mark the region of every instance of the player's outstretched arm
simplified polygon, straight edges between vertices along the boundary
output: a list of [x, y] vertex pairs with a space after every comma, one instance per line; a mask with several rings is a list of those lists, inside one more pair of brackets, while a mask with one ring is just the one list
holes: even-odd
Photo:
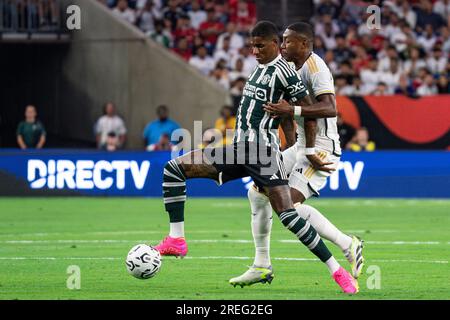
[[324, 94], [317, 97], [318, 102], [313, 104], [309, 103], [312, 99], [308, 96], [306, 96], [298, 102], [301, 105], [296, 106], [292, 106], [285, 100], [281, 100], [277, 103], [267, 103], [264, 107], [265, 111], [270, 112], [274, 117], [280, 116], [284, 116], [288, 115], [300, 117], [317, 118], [328, 118], [337, 116], [335, 96], [336, 95], [330, 93]]

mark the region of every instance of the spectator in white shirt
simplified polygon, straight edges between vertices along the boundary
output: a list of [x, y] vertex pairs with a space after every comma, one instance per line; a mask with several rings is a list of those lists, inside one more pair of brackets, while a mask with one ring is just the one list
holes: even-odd
[[409, 76], [414, 78], [418, 73], [421, 68], [425, 68], [426, 64], [425, 60], [421, 59], [420, 56], [420, 52], [418, 48], [414, 47], [412, 47], [409, 51], [409, 59], [405, 61], [404, 66], [404, 70]]
[[438, 90], [433, 77], [429, 72], [425, 77], [425, 79], [421, 86], [419, 86], [417, 90], [417, 94], [420, 96], [427, 96], [434, 95], [438, 93]]
[[231, 63], [233, 59], [233, 58], [237, 53], [238, 52], [230, 48], [230, 38], [226, 36], [223, 40], [223, 45], [221, 49], [216, 48], [216, 49], [213, 56], [216, 63], [221, 59], [225, 60], [227, 68], [231, 68]]
[[197, 69], [203, 74], [207, 76], [209, 76], [210, 72], [214, 69], [215, 65], [214, 60], [213, 58], [207, 55], [207, 51], [206, 47], [202, 46], [197, 49], [197, 54], [190, 58], [189, 63], [189, 64], [193, 66]]
[[364, 85], [365, 91], [369, 92], [373, 92], [376, 88], [378, 84], [381, 80], [380, 78], [380, 74], [377, 70], [378, 65], [377, 60], [371, 60], [368, 64], [367, 68], [362, 69], [360, 73], [360, 76], [362, 81]]
[[219, 65], [215, 66], [217, 67], [212, 71], [211, 76], [211, 78], [223, 88], [226, 90], [230, 90], [230, 83], [228, 75], [228, 70]]
[[235, 56], [235, 60], [231, 63], [234, 65], [236, 60], [238, 59], [242, 59], [244, 64], [243, 69], [243, 70], [246, 75], [247, 78], [247, 75], [248, 77], [258, 64], [257, 60], [253, 54], [251, 54], [251, 50], [249, 46], [245, 45], [247, 46], [245, 46], [239, 50], [239, 55]]
[[370, 94], [370, 95], [379, 96], [384, 96], [389, 95], [391, 94], [388, 87], [386, 83], [382, 82], [379, 82], [376, 87]]
[[244, 78], [248, 77], [247, 76], [245, 72], [243, 70], [244, 64], [242, 59], [240, 58], [239, 58], [235, 60], [235, 63], [234, 68], [229, 74], [230, 83], [231, 82], [233, 82], [239, 78], [243, 77]]
[[426, 60], [427, 67], [431, 72], [433, 74], [438, 74], [444, 72], [446, 68], [447, 62], [447, 57], [442, 54], [442, 50], [439, 46], [435, 46], [433, 50], [432, 55]]
[[138, 9], [136, 17], [138, 27], [144, 32], [154, 32], [155, 30], [155, 21], [161, 19], [161, 15], [159, 11], [155, 8], [153, 0], [147, 0], [143, 8], [142, 9]]
[[390, 37], [390, 42], [394, 45], [399, 53], [403, 52], [407, 49], [409, 44], [410, 44], [415, 41], [415, 36], [411, 28], [407, 22], [403, 20], [400, 23], [401, 27], [401, 31], [392, 35], [391, 39]]
[[323, 34], [327, 32], [326, 29], [329, 28], [328, 32], [334, 35], [338, 34], [340, 31], [340, 29], [337, 23], [333, 20], [331, 16], [327, 14], [326, 14], [321, 17], [319, 22], [315, 24], [315, 34], [323, 38]]
[[113, 13], [120, 17], [122, 19], [132, 24], [134, 24], [136, 20], [136, 18], [134, 10], [133, 10], [128, 7], [128, 3], [127, 0], [120, 0], [117, 2], [117, 6], [113, 9]]
[[393, 94], [397, 85], [398, 85], [401, 75], [401, 71], [399, 65], [400, 61], [396, 58], [391, 58], [390, 63], [389, 71], [381, 72], [380, 77], [381, 81], [387, 85], [386, 93], [391, 94]]
[[336, 74], [338, 69], [338, 66], [334, 58], [334, 54], [332, 50], [328, 50], [325, 55], [325, 59], [324, 60], [326, 64], [330, 70], [332, 74]]
[[188, 12], [189, 17], [190, 15], [191, 24], [194, 29], [199, 29], [200, 24], [207, 20], [207, 13], [203, 10], [201, 9], [200, 2], [197, 0], [193, 0], [191, 5], [192, 9], [192, 10]]
[[351, 95], [356, 96], [361, 96], [366, 94], [365, 90], [364, 92], [364, 87], [362, 83], [361, 79], [359, 76], [355, 76], [353, 79], [353, 83], [352, 85], [353, 91]]
[[[162, 1], [164, 0], [151, 0], [153, 3], [155, 9], [161, 14], [161, 10], [163, 6], [162, 5]], [[137, 0], [136, 5], [136, 9], [143, 9], [146, 4], [148, 0]]]
[[350, 85], [348, 85], [347, 80], [344, 76], [341, 76], [339, 75], [334, 78], [335, 86], [335, 93], [336, 95], [349, 96], [353, 94], [354, 90], [354, 88]]
[[444, 52], [444, 54], [450, 54], [450, 31], [449, 27], [442, 27], [441, 30], [440, 34], [440, 38], [442, 42], [442, 48]]
[[390, 19], [389, 24], [388, 24], [383, 28], [383, 32], [386, 38], [390, 39], [394, 34], [401, 32], [401, 25], [399, 22], [399, 18], [395, 13], [391, 13], [390, 15]]
[[332, 23], [325, 23], [323, 32], [319, 34], [323, 40], [326, 48], [329, 50], [332, 50], [336, 48], [336, 34], [333, 29]]
[[427, 24], [425, 27], [425, 31], [423, 35], [419, 37], [417, 41], [424, 49], [427, 52], [431, 51], [435, 44], [437, 40], [435, 34], [434, 36], [433, 28], [431, 24]]
[[[382, 72], [386, 72], [390, 70], [390, 65], [391, 59], [399, 57], [396, 49], [394, 45], [389, 45], [386, 50], [384, 50], [378, 54], [379, 62], [378, 67], [378, 71]], [[379, 56], [383, 55], [383, 57]]]
[[433, 6], [433, 12], [438, 14], [441, 15], [444, 20], [448, 20], [450, 15], [450, 0], [438, 0], [440, 1], [436, 1]]
[[123, 147], [124, 143], [125, 143], [127, 130], [125, 126], [124, 121], [116, 114], [116, 110], [115, 106], [111, 101], [105, 104], [103, 111], [104, 115], [100, 117], [97, 121], [95, 125], [96, 140], [98, 148], [103, 148], [106, 143], [108, 139], [108, 135], [112, 136], [113, 132], [117, 138], [118, 136], [118, 148]]
[[410, 5], [408, 1], [402, 1], [401, 6], [395, 8], [395, 11], [400, 18], [406, 20], [410, 26], [411, 28], [415, 28], [417, 20], [417, 14], [412, 10]]
[[244, 47], [245, 43], [243, 36], [242, 36], [238, 33], [237, 32], [237, 27], [235, 23], [231, 22], [229, 22], [226, 26], [226, 32], [219, 35], [216, 45], [217, 49], [222, 49], [223, 47], [223, 41], [227, 36], [230, 40], [230, 48], [237, 51], [243, 47]]

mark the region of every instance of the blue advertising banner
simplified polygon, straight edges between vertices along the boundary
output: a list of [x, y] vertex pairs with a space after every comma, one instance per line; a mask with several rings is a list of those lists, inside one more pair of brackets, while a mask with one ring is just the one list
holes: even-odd
[[[75, 195], [98, 196], [136, 196], [157, 197], [161, 196], [161, 188], [163, 167], [170, 158], [170, 152], [114, 152], [58, 150], [30, 151], [4, 150], [0, 152], [0, 195]], [[326, 187], [319, 192], [324, 197], [419, 197], [450, 198], [450, 152], [440, 151], [401, 152], [385, 151], [367, 153], [344, 153], [337, 171], [329, 178]], [[205, 179], [196, 179], [188, 181], [187, 196], [204, 197], [246, 197], [246, 191], [251, 184], [251, 179], [247, 177], [218, 186], [215, 182]]]

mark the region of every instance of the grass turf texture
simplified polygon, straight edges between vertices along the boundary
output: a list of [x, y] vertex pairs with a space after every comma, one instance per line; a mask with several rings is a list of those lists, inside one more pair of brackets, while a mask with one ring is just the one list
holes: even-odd
[[[331, 278], [326, 268], [274, 218], [271, 249], [275, 278], [272, 284], [256, 285], [243, 288], [229, 286], [228, 279], [242, 273], [251, 264], [254, 250], [251, 238], [249, 205], [246, 199], [188, 199], [186, 207], [186, 229], [189, 248], [188, 259], [164, 258], [160, 273], [150, 280], [136, 280], [126, 272], [124, 258], [133, 245], [143, 242], [155, 244], [166, 235], [168, 218], [164, 211], [161, 199], [98, 198], [0, 198], [0, 299], [448, 299], [450, 290], [449, 246], [449, 200], [397, 200], [385, 199], [367, 200], [321, 199], [310, 202], [339, 227], [362, 237], [366, 242], [365, 250], [366, 266], [360, 281], [360, 293], [355, 296], [344, 296]], [[70, 290], [66, 287], [67, 267], [75, 264], [81, 268], [81, 290]], [[369, 289], [367, 283], [373, 283], [366, 269], [370, 265], [379, 266], [381, 273], [381, 289]], [[330, 243], [326, 242], [343, 266], [349, 268], [340, 251]], [[296, 258], [291, 261], [277, 258]]]

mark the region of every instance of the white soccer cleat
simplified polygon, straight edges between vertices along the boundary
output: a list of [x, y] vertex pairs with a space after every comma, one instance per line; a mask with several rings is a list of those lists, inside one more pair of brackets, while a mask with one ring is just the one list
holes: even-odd
[[350, 248], [344, 251], [344, 254], [349, 262], [351, 266], [352, 272], [353, 277], [356, 279], [361, 275], [364, 264], [364, 258], [362, 254], [363, 244], [364, 241], [359, 238], [355, 236], [352, 236], [352, 242]]
[[271, 283], [274, 276], [273, 271], [271, 266], [264, 268], [252, 266], [244, 273], [240, 276], [230, 279], [229, 283], [235, 287], [238, 285], [242, 287], [251, 285], [257, 283]]

